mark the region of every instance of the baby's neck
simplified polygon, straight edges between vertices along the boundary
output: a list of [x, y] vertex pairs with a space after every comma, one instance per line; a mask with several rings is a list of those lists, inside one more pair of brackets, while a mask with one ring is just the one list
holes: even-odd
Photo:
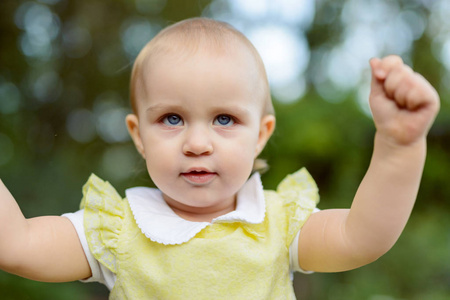
[[226, 214], [235, 210], [236, 206], [235, 202], [232, 207], [227, 207], [223, 209], [215, 211], [210, 211], [207, 209], [198, 209], [194, 212], [189, 210], [183, 210], [176, 207], [172, 206], [168, 203], [168, 204], [177, 215], [182, 218], [189, 221], [196, 222], [209, 222], [209, 223], [214, 219], [221, 216]]

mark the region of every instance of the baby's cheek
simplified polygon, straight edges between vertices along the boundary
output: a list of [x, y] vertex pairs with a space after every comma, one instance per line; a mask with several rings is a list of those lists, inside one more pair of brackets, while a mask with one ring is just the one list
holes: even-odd
[[173, 165], [174, 167], [173, 161], [171, 164], [170, 160], [163, 156], [156, 156], [156, 157], [150, 153], [147, 158], [146, 161], [147, 170], [153, 182], [158, 186], [158, 182], [163, 181], [166, 177], [172, 173]]
[[240, 177], [240, 172], [242, 177], [246, 177], [252, 171], [255, 155], [255, 149], [246, 149], [242, 148], [237, 151], [231, 152], [225, 158], [226, 162], [224, 163], [228, 164], [233, 171], [233, 173], [238, 173], [234, 176]]

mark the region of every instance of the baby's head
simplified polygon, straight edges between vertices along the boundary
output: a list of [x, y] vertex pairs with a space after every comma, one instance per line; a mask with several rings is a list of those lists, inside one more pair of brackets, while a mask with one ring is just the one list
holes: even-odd
[[130, 86], [130, 99], [133, 110], [136, 115], [138, 111], [139, 103], [146, 98], [146, 85], [145, 78], [146, 72], [152, 66], [152, 62], [169, 57], [180, 61], [190, 59], [194, 55], [202, 55], [210, 53], [222, 54], [232, 56], [238, 53], [245, 55], [248, 59], [252, 68], [248, 71], [253, 73], [254, 78], [257, 82], [255, 97], [264, 104], [264, 114], [274, 114], [266, 72], [261, 58], [255, 47], [243, 34], [227, 23], [205, 18], [193, 18], [176, 23], [164, 29], [143, 48], [135, 61], [132, 72]]
[[133, 69], [131, 81], [131, 98], [134, 114], [127, 116], [127, 126], [138, 150], [146, 161], [147, 169], [154, 183], [162, 191], [166, 203], [181, 210], [194, 207], [193, 214], [198, 213], [197, 208], [219, 208], [231, 201], [250, 175], [256, 159], [274, 130], [275, 122], [266, 73], [261, 59], [253, 45], [239, 32], [227, 24], [207, 19], [190, 19], [173, 25], [165, 29], [146, 45], [137, 58]]

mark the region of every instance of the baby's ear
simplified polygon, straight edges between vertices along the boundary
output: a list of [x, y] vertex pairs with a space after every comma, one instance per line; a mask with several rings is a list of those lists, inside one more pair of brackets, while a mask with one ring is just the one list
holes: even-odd
[[276, 120], [274, 115], [269, 114], [264, 116], [263, 116], [260, 123], [259, 135], [256, 150], [256, 157], [261, 153], [272, 134], [274, 132]]
[[137, 150], [145, 160], [145, 153], [140, 133], [139, 128], [139, 121], [138, 117], [134, 114], [130, 114], [126, 116], [126, 123], [129, 133], [131, 137], [132, 138]]

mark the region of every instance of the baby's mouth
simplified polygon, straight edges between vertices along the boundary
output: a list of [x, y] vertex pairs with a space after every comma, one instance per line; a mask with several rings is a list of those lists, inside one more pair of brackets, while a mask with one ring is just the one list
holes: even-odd
[[206, 184], [212, 181], [217, 175], [217, 173], [208, 171], [206, 170], [189, 170], [191, 171], [181, 173], [181, 175], [184, 179], [190, 183], [195, 185], [199, 185]]

